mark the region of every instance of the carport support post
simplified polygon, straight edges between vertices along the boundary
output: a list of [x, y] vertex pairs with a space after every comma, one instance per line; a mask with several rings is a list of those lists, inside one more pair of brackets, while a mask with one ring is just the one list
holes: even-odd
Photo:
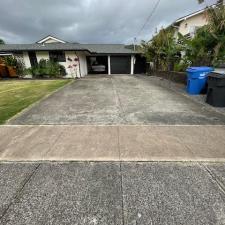
[[111, 75], [111, 59], [109, 54], [108, 57], [108, 75]]
[[134, 73], [134, 68], [135, 60], [135, 56], [131, 55], [131, 75], [135, 74]]

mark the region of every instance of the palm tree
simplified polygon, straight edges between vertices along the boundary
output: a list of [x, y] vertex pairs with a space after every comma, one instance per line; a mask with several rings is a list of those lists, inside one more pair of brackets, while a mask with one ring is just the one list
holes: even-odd
[[1, 38], [0, 40], [0, 44], [5, 44], [5, 43]]
[[207, 12], [209, 24], [208, 25], [208, 30], [213, 37], [216, 41], [217, 44], [216, 45], [214, 49], [214, 60], [216, 60], [221, 52], [222, 50], [224, 53], [225, 39], [225, 5], [222, 4], [215, 8], [208, 8]]

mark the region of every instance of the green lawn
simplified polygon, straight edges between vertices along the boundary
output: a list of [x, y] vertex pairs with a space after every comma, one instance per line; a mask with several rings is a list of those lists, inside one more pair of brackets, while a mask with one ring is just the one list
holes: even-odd
[[52, 92], [65, 85], [70, 82], [72, 81], [68, 80], [47, 80], [39, 81], [41, 80], [23, 81], [15, 81], [11, 80], [13, 81], [0, 81], [0, 124], [4, 124], [7, 120], [16, 114], [30, 105], [35, 102]]

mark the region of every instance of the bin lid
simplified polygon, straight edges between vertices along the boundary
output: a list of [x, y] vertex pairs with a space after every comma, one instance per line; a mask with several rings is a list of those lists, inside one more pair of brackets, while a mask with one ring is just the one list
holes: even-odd
[[221, 79], [225, 79], [225, 75], [220, 73], [212, 72], [209, 74], [209, 77], [217, 78]]
[[214, 68], [210, 67], [189, 67], [189, 69], [188, 67], [186, 71], [189, 72], [210, 72], [214, 70]]

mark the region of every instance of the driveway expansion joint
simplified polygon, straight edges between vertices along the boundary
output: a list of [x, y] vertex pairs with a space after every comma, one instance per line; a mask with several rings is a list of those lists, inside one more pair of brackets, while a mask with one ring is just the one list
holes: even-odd
[[120, 160], [119, 166], [120, 172], [120, 176], [121, 182], [120, 180], [121, 186], [121, 204], [122, 210], [121, 208], [122, 212], [122, 225], [125, 225], [125, 211], [124, 213], [125, 209], [124, 204], [124, 200], [123, 185], [123, 176], [122, 167], [122, 163]]
[[121, 119], [125, 122], [123, 123], [127, 123], [126, 117], [125, 116], [125, 112], [123, 108], [122, 103], [117, 90], [113, 80], [110, 76], [110, 78], [112, 85], [113, 91], [117, 105], [118, 109], [119, 117], [121, 117]]

